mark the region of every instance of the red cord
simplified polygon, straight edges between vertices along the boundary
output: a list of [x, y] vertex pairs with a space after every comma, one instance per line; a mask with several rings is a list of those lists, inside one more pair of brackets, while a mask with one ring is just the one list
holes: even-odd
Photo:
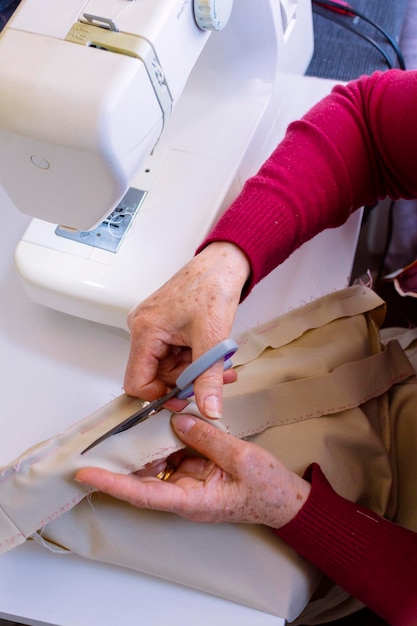
[[330, 5], [325, 2], [321, 2], [318, 0], [314, 0], [314, 3], [324, 8], [337, 13], [347, 15], [354, 16], [353, 12], [349, 11], [349, 8], [352, 8], [348, 3], [343, 0], [332, 0], [333, 4], [337, 4], [340, 5], [340, 8]]

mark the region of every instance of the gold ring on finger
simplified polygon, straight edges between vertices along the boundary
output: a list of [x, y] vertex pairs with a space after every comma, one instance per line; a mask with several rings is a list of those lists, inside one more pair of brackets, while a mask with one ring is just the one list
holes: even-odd
[[175, 468], [172, 464], [168, 464], [165, 469], [157, 474], [156, 477], [157, 478], [164, 481], [168, 480], [173, 473], [175, 472]]

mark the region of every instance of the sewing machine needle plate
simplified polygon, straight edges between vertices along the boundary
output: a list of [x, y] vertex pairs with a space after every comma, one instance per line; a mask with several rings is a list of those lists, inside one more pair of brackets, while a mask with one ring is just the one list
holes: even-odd
[[118, 205], [109, 216], [94, 229], [89, 231], [80, 231], [58, 226], [55, 231], [56, 235], [62, 237], [84, 244], [95, 247], [115, 253], [119, 250], [124, 238], [133, 222], [146, 196], [147, 192], [134, 188], [130, 188]]

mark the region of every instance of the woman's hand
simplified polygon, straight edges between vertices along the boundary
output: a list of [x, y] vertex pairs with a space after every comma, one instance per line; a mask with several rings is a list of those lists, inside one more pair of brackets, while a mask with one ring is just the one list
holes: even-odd
[[[271, 454], [258, 446], [238, 439], [197, 418], [184, 414], [178, 414], [172, 417], [172, 424], [179, 437], [202, 456], [177, 456], [178, 466], [166, 481], [146, 474], [150, 471], [127, 475], [116, 474], [97, 468], [84, 468], [78, 471], [76, 479], [101, 491], [128, 502], [137, 507], [171, 512], [196, 522], [216, 523], [223, 522], [234, 522], [264, 524], [274, 528], [280, 528], [293, 519], [307, 499], [310, 492], [310, 484], [290, 471]], [[154, 466], [153, 471], [160, 471], [160, 466]]]
[[[148, 400], [152, 400], [165, 394], [168, 387], [172, 387], [185, 366], [219, 342], [229, 337], [243, 287], [249, 275], [249, 263], [244, 253], [236, 245], [225, 242], [212, 243], [195, 257], [164, 285], [129, 314], [128, 322], [131, 333], [131, 348], [125, 375], [124, 388], [128, 394]], [[236, 374], [232, 371], [223, 372], [223, 363], [218, 363], [200, 376], [194, 384], [195, 398], [200, 411], [207, 417], [220, 418], [222, 411], [222, 382], [233, 382]], [[183, 407], [171, 403], [171, 408], [178, 409]]]

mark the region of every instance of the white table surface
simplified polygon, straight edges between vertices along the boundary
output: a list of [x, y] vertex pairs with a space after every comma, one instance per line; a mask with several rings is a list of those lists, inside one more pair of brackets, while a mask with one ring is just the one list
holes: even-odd
[[[11, 209], [0, 187], [0, 209], [3, 220], [0, 254], [0, 367], [1, 379], [0, 412], [1, 418], [0, 467], [10, 462], [29, 447], [63, 430], [97, 409], [122, 392], [122, 381], [129, 348], [129, 336], [125, 331], [74, 318], [38, 305], [29, 300], [15, 271], [13, 257], [15, 248], [30, 219]], [[197, 620], [201, 626], [211, 623], [245, 626], [283, 626], [284, 620], [202, 593], [123, 569], [88, 561], [74, 555], [56, 556], [30, 541], [0, 557], [0, 618], [13, 619], [22, 623], [62, 626], [112, 626], [122, 620], [123, 626], [146, 625], [194, 626]], [[358, 212], [343, 228], [325, 232], [291, 256], [289, 260], [258, 286], [240, 308], [234, 330], [241, 331], [331, 291], [346, 286], [351, 268], [360, 217]], [[297, 110], [290, 112], [297, 118]]]

